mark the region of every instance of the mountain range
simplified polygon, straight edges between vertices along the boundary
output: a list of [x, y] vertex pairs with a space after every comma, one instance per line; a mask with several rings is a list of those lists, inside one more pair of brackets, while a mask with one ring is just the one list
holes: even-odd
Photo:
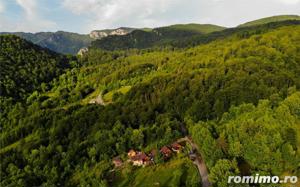
[[[80, 34], [61, 31], [55, 32], [48, 32], [30, 33], [16, 32], [12, 33], [2, 32], [1, 34], [13, 34], [21, 37], [38, 45], [49, 49], [59, 53], [68, 54], [77, 54], [80, 49], [92, 46], [108, 50], [132, 48], [146, 48], [163, 45], [168, 45], [173, 41], [178, 41], [178, 39], [185, 40], [185, 37], [195, 36], [196, 37], [201, 35], [223, 30], [227, 28], [221, 26], [206, 24], [178, 24], [169, 26], [156, 28], [134, 28], [122, 27], [115, 29], [95, 30], [90, 32], [90, 34]], [[250, 26], [255, 26], [272, 22], [291, 20], [300, 20], [300, 16], [296, 15], [283, 15], [279, 16], [276, 16], [260, 19], [237, 26], [240, 28]]]

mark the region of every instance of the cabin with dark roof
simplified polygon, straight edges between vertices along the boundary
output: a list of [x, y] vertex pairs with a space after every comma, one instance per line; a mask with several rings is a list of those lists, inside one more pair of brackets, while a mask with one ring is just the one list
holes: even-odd
[[160, 152], [164, 157], [166, 159], [171, 157], [172, 156], [172, 152], [167, 146], [163, 146], [160, 150]]

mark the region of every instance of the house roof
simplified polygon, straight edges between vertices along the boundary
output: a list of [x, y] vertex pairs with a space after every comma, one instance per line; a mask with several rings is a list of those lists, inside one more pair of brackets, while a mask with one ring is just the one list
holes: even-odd
[[163, 146], [160, 150], [160, 152], [164, 154], [169, 154], [173, 152], [166, 146]]
[[172, 144], [171, 147], [176, 150], [182, 149], [180, 148], [183, 147], [179, 144], [175, 142], [175, 143]]
[[149, 160], [149, 158], [145, 153], [141, 152], [139, 152], [139, 153], [132, 157], [131, 159], [134, 161], [144, 161]]

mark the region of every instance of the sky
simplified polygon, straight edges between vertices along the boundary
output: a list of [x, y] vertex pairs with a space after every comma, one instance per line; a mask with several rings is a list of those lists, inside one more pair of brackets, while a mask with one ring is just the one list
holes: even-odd
[[98, 30], [108, 28], [117, 28], [122, 26], [139, 28], [144, 27], [156, 27], [182, 23], [199, 23], [204, 24], [209, 23], [229, 27], [233, 27], [245, 22], [265, 17], [277, 15], [288, 14], [300, 15], [300, 0], [0, 0], [0, 32], [14, 32], [18, 31], [29, 32], [54, 31], [62, 30], [71, 32], [84, 33], [88, 33], [93, 30]]

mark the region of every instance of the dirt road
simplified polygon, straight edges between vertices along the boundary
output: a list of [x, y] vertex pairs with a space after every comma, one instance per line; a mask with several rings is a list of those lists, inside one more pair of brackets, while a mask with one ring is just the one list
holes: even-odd
[[211, 185], [211, 183], [209, 181], [207, 168], [205, 163], [200, 153], [200, 150], [197, 144], [195, 144], [191, 138], [186, 136], [187, 137], [182, 138], [176, 141], [179, 143], [182, 142], [188, 142], [191, 146], [193, 151], [192, 152], [190, 156], [190, 158], [194, 158], [193, 161], [193, 162], [197, 167], [198, 170], [201, 177], [202, 185], [202, 187], [210, 187]]
[[91, 100], [89, 103], [93, 104], [97, 104], [105, 106], [106, 105], [102, 97], [102, 91], [96, 98]]

